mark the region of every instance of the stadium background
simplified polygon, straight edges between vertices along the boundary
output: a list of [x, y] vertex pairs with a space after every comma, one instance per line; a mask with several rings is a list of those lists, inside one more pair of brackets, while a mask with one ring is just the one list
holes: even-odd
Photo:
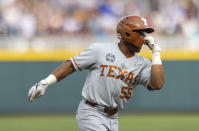
[[[125, 108], [121, 113], [120, 125], [122, 130], [132, 130], [134, 129], [142, 131], [149, 130], [190, 130], [195, 131], [199, 130], [198, 122], [199, 124], [199, 94], [198, 82], [199, 70], [198, 71], [199, 62], [199, 0], [115, 0], [89, 0], [85, 1], [77, 0], [0, 0], [0, 78], [1, 83], [0, 90], [0, 130], [4, 131], [19, 130], [35, 130], [33, 125], [38, 124], [37, 130], [77, 130], [75, 127], [75, 112], [81, 98], [81, 92], [87, 71], [77, 72], [60, 82], [48, 88], [46, 95], [30, 104], [27, 99], [28, 89], [35, 83], [49, 74], [53, 70], [68, 58], [76, 55], [90, 44], [96, 42], [118, 42], [115, 31], [115, 27], [118, 20], [125, 15], [140, 15], [146, 17], [150, 25], [154, 27], [156, 31], [153, 35], [162, 48], [162, 52], [163, 64], [165, 72], [165, 84], [163, 89], [159, 91], [150, 92], [140, 86], [135, 89], [134, 94]], [[144, 47], [143, 51], [139, 54], [150, 59], [151, 55], [150, 51]], [[150, 128], [147, 123], [151, 125]]]

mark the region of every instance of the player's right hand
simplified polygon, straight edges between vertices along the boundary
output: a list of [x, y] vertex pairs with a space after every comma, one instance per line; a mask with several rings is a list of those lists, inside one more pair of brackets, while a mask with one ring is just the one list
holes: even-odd
[[40, 98], [39, 97], [43, 95], [44, 95], [45, 91], [48, 86], [48, 84], [45, 80], [41, 80], [41, 81], [30, 88], [28, 94], [28, 98], [31, 103], [34, 99]]

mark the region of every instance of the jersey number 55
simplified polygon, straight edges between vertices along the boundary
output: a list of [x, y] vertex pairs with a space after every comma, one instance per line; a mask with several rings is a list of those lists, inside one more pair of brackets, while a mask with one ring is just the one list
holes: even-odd
[[121, 93], [120, 98], [123, 99], [125, 98], [128, 99], [131, 97], [132, 93], [132, 88], [123, 86], [121, 90]]

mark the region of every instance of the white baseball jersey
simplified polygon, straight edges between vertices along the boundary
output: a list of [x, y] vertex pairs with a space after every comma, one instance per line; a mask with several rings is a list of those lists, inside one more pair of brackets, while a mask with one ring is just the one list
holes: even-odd
[[133, 89], [136, 85], [141, 84], [147, 87], [149, 83], [151, 74], [151, 62], [144, 58], [135, 54], [135, 55], [127, 59], [124, 54], [120, 50], [118, 44], [114, 43], [97, 43], [91, 45], [85, 50], [78, 55], [69, 59], [72, 61], [74, 68], [78, 71], [85, 69], [89, 69], [88, 75], [83, 88], [82, 94], [83, 98], [89, 101], [108, 107], [122, 109], [132, 95]]

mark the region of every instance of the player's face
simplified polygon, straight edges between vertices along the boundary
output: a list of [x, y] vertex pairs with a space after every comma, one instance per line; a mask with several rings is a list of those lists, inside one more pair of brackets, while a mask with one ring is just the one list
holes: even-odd
[[[133, 43], [128, 42], [124, 41], [122, 42], [126, 45], [130, 52], [134, 53], [136, 53], [134, 52], [139, 53], [142, 47], [143, 46], [139, 47], [137, 46]], [[139, 37], [141, 37], [141, 39], [145, 39], [144, 38], [146, 35], [146, 31], [144, 30], [135, 30], [133, 31], [139, 34]]]
[[130, 52], [134, 53], [136, 53], [134, 52], [139, 53], [142, 47], [138, 47], [133, 44], [134, 43], [124, 42], [125, 46], [126, 45]]
[[[135, 46], [132, 42], [131, 44], [132, 45], [128, 47], [132, 50], [135, 50], [135, 52], [139, 53], [142, 47], [143, 46], [139, 47]], [[139, 36], [143, 38], [143, 40], [146, 35], [146, 32], [143, 30], [135, 30], [135, 32], [139, 34]]]

